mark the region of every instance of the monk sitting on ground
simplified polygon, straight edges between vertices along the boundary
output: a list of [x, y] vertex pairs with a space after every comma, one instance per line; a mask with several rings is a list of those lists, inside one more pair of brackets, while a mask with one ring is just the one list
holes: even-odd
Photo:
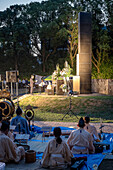
[[[14, 141], [14, 137], [13, 134], [9, 131], [7, 135], [12, 141]], [[2, 121], [5, 122], [2, 120], [2, 116], [0, 114], [0, 134], [1, 132]], [[7, 119], [7, 124], [8, 122], [10, 126], [10, 123]]]
[[11, 120], [11, 125], [15, 125], [16, 127], [14, 131], [19, 132], [19, 131], [24, 134], [30, 134], [29, 127], [26, 119], [22, 117], [22, 110], [19, 106], [16, 111], [17, 116]]
[[100, 142], [97, 130], [96, 130], [95, 126], [91, 125], [90, 124], [90, 119], [87, 115], [85, 118], [84, 116], [85, 125], [84, 129], [89, 132], [92, 136], [93, 137], [93, 141], [95, 141]]
[[78, 123], [78, 125], [79, 129], [77, 130], [72, 131], [69, 137], [67, 142], [73, 154], [85, 154], [94, 153], [95, 149], [93, 145], [92, 138], [91, 134], [85, 130], [84, 129], [85, 124], [83, 118], [81, 117]]
[[54, 134], [55, 138], [50, 141], [49, 142], [43, 154], [42, 160], [41, 161], [42, 167], [47, 167], [54, 168], [56, 167], [63, 168], [70, 164], [71, 164], [71, 159], [72, 155], [70, 150], [68, 146], [65, 141], [62, 140], [60, 136], [61, 136], [61, 129], [59, 127], [55, 127], [57, 128], [54, 128]]
[[1, 131], [0, 136], [0, 162], [9, 162], [11, 161], [18, 162], [23, 158], [24, 158], [25, 153], [24, 148], [20, 146], [18, 148], [15, 144], [7, 135], [9, 131], [9, 123], [2, 121]]

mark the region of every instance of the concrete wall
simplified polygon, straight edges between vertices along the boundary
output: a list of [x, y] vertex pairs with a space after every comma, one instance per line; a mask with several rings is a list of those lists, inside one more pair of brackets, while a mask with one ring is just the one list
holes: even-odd
[[94, 79], [90, 80], [92, 81], [92, 92], [95, 92], [103, 94], [112, 95], [113, 95], [113, 79]]

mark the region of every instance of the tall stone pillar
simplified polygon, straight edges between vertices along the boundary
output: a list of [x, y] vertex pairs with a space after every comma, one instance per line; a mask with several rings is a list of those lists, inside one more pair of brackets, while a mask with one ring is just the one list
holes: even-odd
[[88, 93], [86, 94], [91, 93], [91, 67], [92, 69], [91, 60], [92, 45], [92, 41], [91, 26], [91, 13], [84, 12], [80, 12], [78, 16], [78, 45], [79, 61], [79, 68], [80, 84], [80, 93], [84, 93], [82, 94]]

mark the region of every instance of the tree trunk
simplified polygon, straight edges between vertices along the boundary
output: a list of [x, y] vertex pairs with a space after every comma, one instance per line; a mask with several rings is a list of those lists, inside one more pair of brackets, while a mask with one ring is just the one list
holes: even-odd
[[43, 71], [45, 74], [45, 62], [43, 62]]
[[43, 62], [42, 66], [42, 70], [45, 74], [45, 40], [42, 40], [42, 52]]

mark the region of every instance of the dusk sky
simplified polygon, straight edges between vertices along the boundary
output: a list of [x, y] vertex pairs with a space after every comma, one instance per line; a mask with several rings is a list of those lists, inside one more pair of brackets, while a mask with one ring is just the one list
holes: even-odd
[[32, 2], [37, 2], [35, 1], [40, 2], [43, 0], [0, 0], [0, 11], [4, 11], [4, 10], [12, 5], [19, 4], [17, 5], [22, 4], [26, 4]]

